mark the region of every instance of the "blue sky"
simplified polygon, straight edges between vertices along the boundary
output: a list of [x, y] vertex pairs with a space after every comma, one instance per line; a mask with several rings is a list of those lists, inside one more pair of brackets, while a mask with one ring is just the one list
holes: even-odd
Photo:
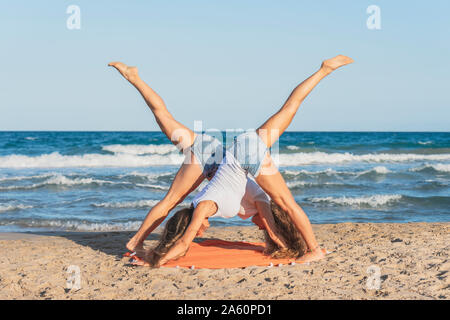
[[[159, 130], [138, 93], [106, 64], [112, 60], [119, 60], [139, 67], [141, 77], [160, 93], [176, 118], [193, 128], [194, 120], [202, 120], [205, 128], [255, 128], [279, 108], [294, 87], [318, 68], [322, 60], [340, 53], [353, 57], [356, 63], [338, 71], [322, 82], [305, 101], [289, 129], [311, 131], [332, 130], [385, 131], [450, 131], [450, 64], [448, 59], [450, 55], [450, 1], [418, 2], [400, 1], [158, 1], [17, 1], [0, 3], [1, 57], [2, 63], [0, 82], [0, 130]], [[81, 30], [70, 30], [66, 28], [67, 7], [74, 4], [81, 8]], [[381, 30], [369, 30], [366, 26], [368, 5], [378, 5], [381, 10]]]

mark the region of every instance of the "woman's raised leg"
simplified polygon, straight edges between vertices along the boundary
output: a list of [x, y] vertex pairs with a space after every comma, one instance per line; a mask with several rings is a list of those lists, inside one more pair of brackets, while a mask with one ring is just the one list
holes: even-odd
[[[187, 161], [183, 163], [176, 175], [168, 192], [164, 198], [150, 210], [136, 234], [130, 239], [126, 246], [131, 251], [141, 250], [143, 246], [143, 242], [154, 229], [161, 224], [168, 214], [178, 203], [182, 202], [187, 195], [198, 187], [198, 186], [204, 179], [201, 168], [198, 164], [194, 156], [191, 152], [185, 152]], [[192, 145], [196, 136], [194, 132], [174, 119], [167, 109], [165, 104], [161, 97], [140, 78], [136, 67], [130, 67], [120, 62], [112, 62], [108, 65], [117, 69], [123, 77], [131, 83], [140, 93], [149, 107], [162, 131], [170, 140], [176, 146], [183, 151]]]
[[194, 132], [182, 124], [175, 120], [168, 110], [162, 98], [148, 85], [139, 77], [137, 68], [135, 67], [128, 66], [121, 62], [112, 62], [107, 64], [117, 69], [123, 77], [129, 81], [139, 92], [152, 112], [161, 130], [170, 140], [173, 144], [177, 146], [180, 150], [184, 150], [192, 145], [195, 139], [196, 135]]
[[305, 80], [295, 88], [279, 111], [272, 116], [262, 125], [257, 130], [257, 132], [267, 146], [270, 147], [274, 144], [288, 127], [296, 113], [300, 105], [306, 97], [321, 80], [337, 68], [353, 62], [351, 58], [341, 55], [339, 55], [331, 59], [325, 60], [318, 71]]
[[[324, 257], [324, 254], [316, 240], [310, 221], [302, 209], [296, 202], [285, 182], [282, 176], [276, 167], [269, 153], [267, 153], [262, 165], [260, 173], [255, 180], [268, 195], [284, 210], [288, 213], [308, 246], [309, 250], [300, 260], [305, 262], [318, 260]], [[323, 62], [319, 70], [295, 88], [281, 109], [270, 118], [257, 130], [258, 134], [265, 143], [267, 147], [271, 147], [288, 127], [296, 113], [300, 105], [306, 97], [322, 79], [336, 69], [340, 67], [353, 62], [351, 58], [340, 55]]]

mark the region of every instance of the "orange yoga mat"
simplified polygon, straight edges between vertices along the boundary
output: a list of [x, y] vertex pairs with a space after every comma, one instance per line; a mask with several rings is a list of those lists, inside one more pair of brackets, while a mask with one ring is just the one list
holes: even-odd
[[183, 268], [208, 269], [241, 268], [251, 266], [267, 266], [272, 265], [276, 266], [280, 264], [288, 264], [294, 262], [296, 259], [274, 259], [269, 256], [263, 254], [264, 247], [264, 243], [235, 242], [220, 240], [206, 240], [199, 243], [192, 243], [186, 255], [178, 260], [170, 261], [162, 267], [174, 267], [178, 266]]

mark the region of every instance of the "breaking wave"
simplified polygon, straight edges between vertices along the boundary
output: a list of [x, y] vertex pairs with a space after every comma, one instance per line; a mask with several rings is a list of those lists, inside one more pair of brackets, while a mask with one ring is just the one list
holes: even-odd
[[38, 156], [12, 155], [4, 156], [0, 157], [0, 168], [53, 168], [76, 167], [141, 167], [167, 165], [178, 165], [182, 163], [184, 158], [183, 154], [157, 155], [151, 155], [143, 156], [131, 154], [120, 153], [112, 155], [93, 154], [75, 155], [62, 155], [57, 152], [49, 154], [45, 154]]
[[157, 154], [162, 155], [178, 151], [174, 145], [169, 144], [157, 145], [123, 145], [117, 144], [115, 145], [102, 146], [102, 150], [107, 151], [114, 153], [119, 153], [135, 155]]
[[[133, 146], [115, 145], [104, 147], [115, 153], [110, 155], [104, 154], [62, 155], [57, 152], [35, 156], [18, 155], [14, 154], [0, 157], [0, 168], [53, 168], [76, 167], [142, 167], [168, 165], [180, 165], [183, 161], [184, 155], [177, 153], [170, 153], [175, 147], [168, 145]], [[350, 153], [331, 153], [319, 152], [301, 153], [283, 153], [273, 156], [275, 162], [282, 166], [292, 166], [318, 164], [340, 164], [353, 162], [372, 163], [393, 163], [417, 161], [450, 161], [450, 154], [416, 154], [410, 153], [400, 154], [374, 153], [357, 155]]]
[[54, 174], [50, 175], [43, 175], [39, 177], [49, 176], [49, 178], [42, 182], [32, 184], [24, 185], [0, 186], [0, 191], [17, 190], [27, 190], [40, 188], [48, 186], [69, 186], [92, 185], [100, 186], [103, 185], [131, 185], [139, 187], [146, 188], [162, 190], [168, 190], [168, 187], [155, 184], [137, 183], [133, 183], [121, 181], [110, 181], [98, 179], [90, 178], [69, 178], [61, 174]]
[[441, 172], [450, 172], [450, 164], [444, 164], [439, 163], [435, 164], [427, 164], [423, 166], [415, 168], [412, 168], [411, 171], [418, 172], [434, 171]]
[[11, 211], [20, 210], [32, 208], [32, 206], [31, 206], [20, 204], [16, 205], [0, 205], [0, 213], [8, 211]]
[[[160, 200], [140, 200], [138, 201], [113, 202], [97, 203], [91, 204], [95, 207], [112, 208], [122, 209], [120, 208], [146, 208], [155, 206], [159, 201]], [[190, 205], [190, 203], [186, 202], [182, 202], [184, 203], [179, 204], [179, 206], [185, 206], [185, 207]]]
[[363, 171], [340, 171], [329, 168], [322, 170], [317, 171], [301, 170], [283, 170], [282, 172], [287, 175], [291, 175], [295, 176], [300, 175], [313, 176], [326, 174], [324, 175], [351, 175], [358, 176], [370, 174], [374, 174], [373, 173], [382, 175], [387, 174], [391, 172], [390, 170], [383, 166], [379, 166]]
[[138, 229], [142, 222], [142, 221], [119, 222], [113, 223], [103, 223], [82, 221], [72, 220], [21, 220], [19, 221], [0, 221], [0, 225], [8, 226], [9, 225], [17, 225], [23, 228], [34, 228], [53, 229], [71, 231], [134, 231]]
[[306, 200], [316, 203], [323, 203], [334, 204], [344, 206], [363, 206], [376, 207], [383, 206], [394, 203], [400, 200], [403, 196], [396, 194], [392, 195], [378, 195], [359, 197], [326, 197], [310, 198]]
[[292, 166], [316, 164], [334, 164], [354, 162], [373, 163], [388, 162], [386, 163], [394, 162], [392, 163], [418, 161], [450, 161], [450, 154], [392, 154], [383, 153], [377, 154], [374, 153], [357, 155], [350, 153], [335, 153], [313, 152], [311, 153], [278, 154], [280, 155], [274, 157], [275, 161], [282, 166]]

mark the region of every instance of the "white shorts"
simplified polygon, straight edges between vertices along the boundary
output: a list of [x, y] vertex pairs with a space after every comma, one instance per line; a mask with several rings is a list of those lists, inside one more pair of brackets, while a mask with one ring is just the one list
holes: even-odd
[[190, 148], [191, 152], [193, 153], [202, 169], [203, 174], [206, 179], [211, 179], [215, 173], [223, 159], [224, 153], [224, 148], [222, 144], [216, 138], [206, 134], [198, 134], [193, 144]]
[[256, 177], [259, 175], [262, 163], [266, 155], [268, 149], [266, 145], [256, 131], [252, 130], [253, 131], [248, 131], [239, 135], [235, 138], [233, 143], [229, 150], [233, 155], [243, 170], [249, 173], [254, 177]]

